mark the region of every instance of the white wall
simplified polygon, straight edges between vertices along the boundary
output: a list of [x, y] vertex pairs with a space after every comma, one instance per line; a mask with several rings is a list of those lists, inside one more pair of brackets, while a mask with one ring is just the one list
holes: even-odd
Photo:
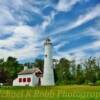
[[[13, 82], [13, 86], [27, 86], [25, 85], [32, 86], [36, 86], [38, 83], [39, 78], [34, 75], [36, 74], [26, 74], [22, 75], [18, 75], [18, 79], [17, 77]], [[31, 82], [19, 82], [19, 78], [31, 78]]]

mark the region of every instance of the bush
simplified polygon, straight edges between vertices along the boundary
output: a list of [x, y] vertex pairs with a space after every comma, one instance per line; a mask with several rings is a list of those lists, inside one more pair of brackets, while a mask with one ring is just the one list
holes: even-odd
[[95, 85], [100, 85], [100, 80], [99, 80], [97, 81], [96, 81]]

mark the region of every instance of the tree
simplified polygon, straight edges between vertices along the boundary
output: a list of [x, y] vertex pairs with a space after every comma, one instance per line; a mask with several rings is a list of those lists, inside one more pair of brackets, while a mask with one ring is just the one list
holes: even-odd
[[44, 61], [45, 60], [40, 59], [36, 59], [34, 63], [34, 67], [38, 67], [41, 71], [43, 71]]
[[77, 67], [76, 69], [77, 66], [75, 62], [75, 60], [71, 60], [73, 61], [70, 61], [70, 70], [72, 77], [73, 83], [76, 83], [76, 79]]
[[77, 66], [76, 73], [76, 80], [77, 84], [83, 84], [84, 82], [84, 76], [83, 72], [82, 67], [79, 63]]
[[16, 73], [18, 73], [22, 68], [20, 64], [18, 62], [16, 58], [12, 57], [8, 57], [7, 62], [6, 60], [5, 65], [12, 79], [14, 79], [16, 77]]
[[12, 84], [13, 78], [14, 80], [17, 76], [17, 74], [21, 69], [22, 71], [23, 66], [22, 68], [22, 65], [19, 64], [16, 58], [12, 57], [8, 57], [6, 61], [4, 63], [4, 60], [0, 60], [0, 77], [1, 79], [0, 80], [4, 83], [8, 84]]
[[4, 64], [4, 59], [0, 59], [0, 83], [3, 83], [7, 81], [4, 79], [7, 79], [7, 72], [5, 71]]
[[97, 80], [100, 80], [100, 58], [99, 56], [96, 60], [97, 67], [96, 70], [96, 74]]
[[97, 77], [96, 76], [97, 70], [96, 59], [91, 57], [86, 61], [85, 61], [84, 65], [85, 69], [85, 78], [87, 82], [95, 83], [97, 81]]
[[71, 75], [69, 70], [70, 66], [70, 61], [64, 58], [61, 58], [59, 62], [56, 66], [56, 69], [55, 70], [57, 74], [58, 79], [57, 84], [67, 84], [70, 79], [71, 79]]

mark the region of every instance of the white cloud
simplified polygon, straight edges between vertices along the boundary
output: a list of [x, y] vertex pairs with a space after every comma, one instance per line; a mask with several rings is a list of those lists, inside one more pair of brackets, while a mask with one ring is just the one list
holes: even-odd
[[62, 41], [62, 42], [54, 47], [55, 50], [57, 50], [62, 47], [66, 45], [68, 45], [66, 44], [70, 42], [67, 41]]
[[78, 19], [77, 19], [75, 23], [72, 23], [69, 27], [69, 29], [72, 29], [77, 27], [95, 18], [100, 16], [100, 5], [95, 6], [97, 7], [91, 9], [84, 15], [80, 15]]
[[51, 21], [51, 17], [49, 16], [47, 16], [43, 22], [42, 25], [42, 29], [45, 30], [48, 25], [49, 25]]
[[96, 27], [100, 26], [98, 25], [96, 25], [94, 29], [94, 27], [91, 27], [85, 30], [82, 34], [82, 35], [93, 36], [94, 36], [94, 38], [100, 39], [100, 29], [96, 29]]
[[[38, 26], [34, 27], [30, 27], [30, 26], [25, 25], [23, 26], [15, 26], [11, 27], [7, 26], [6, 30], [11, 29], [8, 31], [12, 33], [12, 36], [4, 40], [0, 40], [0, 56], [1, 54], [0, 58], [1, 57], [7, 58], [9, 56], [13, 56], [18, 58], [19, 59], [24, 59], [32, 57], [35, 57], [40, 54], [40, 48], [36, 48], [36, 47], [38, 44], [37, 39], [39, 38], [40, 34], [39, 35], [40, 31], [40, 30]], [[21, 45], [18, 43], [23, 43], [25, 46], [22, 48], [18, 48], [20, 49], [15, 48], [16, 44], [19, 45]], [[2, 47], [5, 48], [7, 49], [2, 49]]]
[[[42, 33], [43, 33], [49, 25], [51, 25], [53, 20], [55, 16], [59, 11], [65, 11], [65, 12], [69, 11], [73, 8], [75, 4], [81, 1], [82, 0], [59, 0], [59, 3], [54, 7], [55, 6], [51, 6], [55, 8], [58, 12], [54, 11], [52, 11], [50, 15], [46, 16], [45, 17], [42, 13], [42, 9], [40, 7], [42, 1], [30, 0], [10, 0], [8, 3], [8, 0], [0, 0], [0, 35], [4, 35], [11, 34], [11, 36], [10, 37], [3, 40], [1, 38], [0, 43], [0, 57], [2, 57], [6, 58], [9, 56], [14, 56], [21, 60], [33, 57], [35, 58], [37, 56], [42, 53], [41, 49], [43, 48], [35, 48], [41, 45], [43, 45], [38, 40], [42, 37], [46, 37], [41, 34]], [[98, 5], [95, 7], [90, 9], [84, 14], [80, 16], [75, 20], [68, 25], [63, 26], [57, 27], [57, 31], [56, 29], [55, 32], [49, 34], [61, 33], [63, 31], [68, 31], [72, 29], [76, 28], [89, 21], [95, 18], [100, 16], [100, 5]], [[58, 52], [58, 55], [54, 55], [59, 58], [64, 56], [70, 58], [71, 58], [70, 53], [73, 52], [75, 58], [78, 59], [83, 58], [87, 55], [84, 51], [84, 50], [89, 49], [96, 49], [100, 48], [100, 43], [99, 38], [97, 38], [98, 40], [93, 43], [90, 44], [82, 47], [76, 48], [75, 48], [72, 50], [64, 52]], [[44, 20], [42, 23], [42, 24], [32, 27], [33, 26], [24, 25], [27, 23], [24, 21], [30, 21], [30, 19], [29, 14], [35, 13], [42, 17]], [[88, 33], [90, 32], [92, 36], [100, 37], [99, 36], [99, 31], [95, 29], [91, 28], [90, 30], [86, 30], [85, 32]], [[61, 43], [55, 46], [55, 50], [58, 50], [56, 49], [60, 48], [65, 45], [68, 41], [67, 42], [62, 41]], [[16, 50], [16, 44], [18, 45], [22, 44], [26, 45], [21, 48], [17, 48]], [[50, 6], [48, 3], [48, 0], [47, 1], [43, 3], [44, 7], [48, 5]], [[52, 37], [54, 38], [53, 41], [55, 41], [59, 39], [58, 37]], [[39, 5], [40, 6], [38, 8], [37, 5]], [[28, 15], [27, 13], [28, 12]]]
[[[62, 51], [64, 50], [57, 52], [57, 55], [53, 56], [56, 58], [61, 59], [59, 58], [64, 57], [70, 60], [75, 59], [77, 63], [79, 63], [83, 61], [84, 61], [84, 59], [91, 57], [89, 56], [99, 57], [100, 55], [100, 51], [99, 53], [100, 47], [100, 31], [99, 30], [95, 28], [96, 26], [95, 27], [91, 27], [87, 29], [84, 30], [84, 32], [80, 32], [80, 35], [84, 37], [85, 36], [93, 36], [96, 40], [92, 42], [86, 44], [78, 47], [72, 47], [74, 48], [67, 50], [66, 48], [66, 51]], [[64, 45], [65, 41], [62, 41], [61, 43], [54, 47], [57, 48], [55, 49], [56, 51]], [[96, 52], [92, 54], [90, 53], [85, 52], [89, 50], [92, 51]], [[71, 46], [70, 41], [68, 45], [70, 44]], [[66, 45], [65, 48], [67, 45], [66, 43]], [[76, 36], [75, 37], [76, 39]], [[72, 39], [73, 41], [73, 38]]]
[[[8, 3], [8, 0], [2, 0], [4, 1], [0, 0], [0, 25], [16, 25], [17, 23], [17, 25], [21, 23], [24, 24], [26, 24], [25, 21], [30, 21], [29, 15], [31, 15], [31, 13], [34, 13], [42, 17], [43, 16], [41, 12], [41, 9], [34, 4], [36, 3], [30, 0], [29, 1], [25, 0], [10, 0]], [[30, 1], [32, 2], [29, 2]]]
[[56, 12], [52, 11], [50, 15], [46, 16], [42, 16], [44, 17], [44, 20], [42, 24], [42, 29], [44, 30], [50, 25], [54, 18], [56, 14]]
[[16, 21], [11, 12], [5, 7], [0, 7], [1, 8], [0, 11], [0, 27], [2, 25], [14, 23], [13, 24], [17, 23], [16, 22]]
[[[25, 24], [26, 19], [28, 22], [30, 19], [29, 15], [26, 14], [26, 12], [30, 12], [31, 11], [32, 13], [36, 13], [42, 17], [43, 16], [40, 9], [34, 4], [35, 2], [30, 3], [29, 1], [19, 0], [10, 0], [8, 3], [8, 0], [0, 0], [0, 36], [3, 35], [1, 36], [7, 35], [11, 35], [11, 36], [5, 39], [0, 39], [0, 58], [7, 58], [9, 56], [13, 56], [18, 58], [18, 60], [26, 59], [32, 57], [34, 58], [40, 54], [41, 54], [40, 49], [42, 48], [37, 48], [37, 46], [41, 45], [40, 40], [38, 43], [39, 38], [41, 37], [40, 32], [41, 34], [43, 30], [41, 25], [33, 26], [25, 25], [26, 23]], [[18, 46], [22, 45], [21, 44], [25, 45], [21, 48], [16, 48], [16, 44]], [[21, 14], [18, 14], [19, 13]], [[44, 26], [45, 28], [45, 25]]]
[[56, 9], [59, 11], [67, 11], [71, 10], [73, 6], [77, 3], [81, 1], [82, 0], [59, 0], [58, 5], [57, 3]]
[[53, 31], [51, 35], [61, 33], [64, 31], [68, 31], [76, 28], [86, 23], [91, 20], [96, 19], [94, 18], [100, 17], [100, 4], [99, 4], [94, 7], [90, 9], [84, 14], [80, 15], [77, 19], [69, 23], [69, 25], [67, 25], [61, 26]]

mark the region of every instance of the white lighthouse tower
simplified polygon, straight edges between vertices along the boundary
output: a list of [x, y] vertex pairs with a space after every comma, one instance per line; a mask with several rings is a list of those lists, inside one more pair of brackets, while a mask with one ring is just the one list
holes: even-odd
[[41, 85], [47, 86], [48, 85], [54, 85], [55, 84], [54, 79], [54, 71], [53, 64], [52, 51], [52, 44], [50, 39], [48, 37], [45, 41], [44, 46], [45, 51], [44, 54], [44, 69], [42, 81]]

